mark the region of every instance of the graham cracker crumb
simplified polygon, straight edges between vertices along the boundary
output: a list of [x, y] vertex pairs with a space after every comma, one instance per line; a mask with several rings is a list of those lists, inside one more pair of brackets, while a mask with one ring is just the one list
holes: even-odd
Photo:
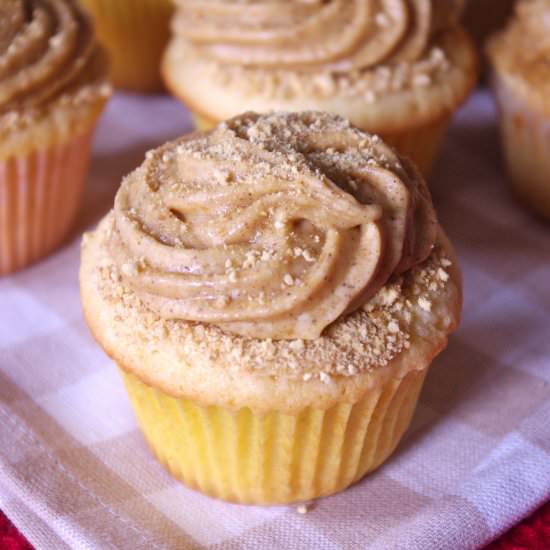
[[418, 300], [418, 305], [424, 310], [430, 313], [432, 306], [431, 302], [427, 299], [425, 297], [421, 296]]
[[449, 275], [444, 269], [440, 268], [438, 268], [437, 273], [438, 277], [444, 282], [448, 281], [449, 277]]
[[284, 283], [289, 286], [292, 286], [294, 283], [294, 278], [288, 273], [286, 273], [283, 278]]

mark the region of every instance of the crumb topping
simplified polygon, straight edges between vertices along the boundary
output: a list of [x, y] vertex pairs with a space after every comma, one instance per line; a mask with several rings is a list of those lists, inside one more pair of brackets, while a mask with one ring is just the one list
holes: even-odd
[[127, 331], [153, 349], [166, 347], [182, 351], [187, 362], [192, 362], [194, 357], [200, 356], [238, 371], [242, 370], [269, 377], [280, 376], [306, 381], [317, 380], [330, 385], [337, 377], [351, 377], [386, 366], [397, 355], [410, 347], [412, 339], [421, 335], [423, 323], [433, 331], [447, 332], [448, 326], [434, 326], [432, 305], [443, 302], [451, 284], [448, 272], [451, 262], [437, 244], [427, 259], [401, 275], [393, 276], [363, 307], [331, 324], [319, 338], [311, 340], [296, 339], [288, 340], [259, 339], [229, 334], [215, 325], [163, 318], [146, 304], [135, 291], [126, 284], [121, 268], [113, 262], [109, 249], [109, 234], [113, 226], [106, 220], [96, 234], [86, 237], [83, 247], [94, 246], [101, 252], [92, 276], [99, 295], [111, 307], [117, 333]]
[[[230, 64], [221, 64], [210, 59], [203, 59], [203, 69], [218, 86], [238, 85], [244, 94], [261, 94], [272, 99], [287, 99], [298, 96], [311, 96], [321, 98], [327, 98], [335, 96], [362, 97], [367, 104], [374, 104], [379, 97], [392, 93], [423, 88], [444, 80], [452, 66], [452, 62], [441, 43], [432, 47], [425, 55], [415, 62], [401, 62], [389, 65], [383, 64], [364, 70], [358, 70], [347, 73], [325, 72], [298, 72], [288, 69], [268, 69]], [[182, 50], [181, 57], [197, 59], [197, 51], [191, 46], [185, 45]]]
[[214, 324], [226, 331], [251, 337], [295, 340], [316, 338], [339, 316], [362, 307], [394, 274], [399, 275], [427, 258], [435, 240], [436, 218], [424, 181], [378, 138], [352, 127], [348, 121], [334, 115], [308, 112], [302, 113], [245, 114], [221, 124], [212, 132], [188, 136], [148, 153], [145, 163], [122, 183], [116, 198], [109, 245], [111, 255], [126, 282], [150, 308], [164, 317]]

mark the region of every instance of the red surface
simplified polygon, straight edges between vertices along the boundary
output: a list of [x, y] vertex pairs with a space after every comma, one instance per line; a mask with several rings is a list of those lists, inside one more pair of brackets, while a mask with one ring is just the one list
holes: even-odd
[[[499, 539], [485, 548], [485, 550], [550, 550], [550, 501], [531, 516], [513, 528]], [[32, 546], [24, 538], [0, 510], [0, 550], [32, 550]]]
[[485, 550], [550, 550], [550, 501], [546, 505], [541, 508], [530, 517], [512, 529], [498, 540], [488, 546]]
[[32, 550], [33, 548], [11, 523], [0, 510], [0, 550]]

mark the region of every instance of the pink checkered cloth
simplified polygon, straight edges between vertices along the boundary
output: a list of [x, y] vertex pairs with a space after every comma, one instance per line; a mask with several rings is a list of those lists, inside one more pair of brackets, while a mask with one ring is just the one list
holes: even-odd
[[[462, 326], [430, 371], [410, 430], [392, 458], [379, 470], [345, 492], [313, 503], [307, 514], [298, 514], [295, 507], [247, 507], [215, 501], [190, 490], [173, 480], [150, 455], [137, 426], [116, 369], [92, 339], [83, 320], [78, 297], [79, 233], [60, 252], [31, 268], [0, 281], [0, 506], [36, 548], [101, 548], [132, 549], [191, 548], [248, 549], [268, 548], [338, 550], [346, 548], [395, 549], [475, 549], [494, 538], [550, 498], [550, 227], [531, 218], [509, 195], [500, 163], [492, 102], [485, 92], [478, 92], [457, 117], [431, 185], [439, 214], [461, 257], [465, 281], [465, 308]], [[99, 127], [79, 232], [96, 222], [110, 207], [121, 176], [140, 163], [145, 150], [190, 129], [189, 117], [173, 99], [119, 96], [112, 101]]]

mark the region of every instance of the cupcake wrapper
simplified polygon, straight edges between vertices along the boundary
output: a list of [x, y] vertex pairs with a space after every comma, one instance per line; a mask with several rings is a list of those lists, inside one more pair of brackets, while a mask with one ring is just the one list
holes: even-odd
[[446, 116], [442, 118], [410, 129], [399, 132], [387, 133], [380, 133], [381, 139], [394, 148], [402, 155], [410, 159], [425, 178], [429, 177], [431, 173], [442, 143], [451, 120], [451, 116]]
[[[424, 177], [427, 178], [431, 172], [442, 142], [451, 120], [451, 116], [445, 116], [443, 118], [423, 124], [411, 129], [407, 129], [399, 132], [385, 133], [380, 133], [380, 137], [388, 144], [396, 149], [400, 154], [409, 158], [416, 166]], [[217, 124], [217, 123], [199, 114], [191, 113], [196, 127], [200, 130], [208, 130]]]
[[169, 38], [169, 23], [173, 8], [171, 0], [80, 0], [93, 17], [98, 37], [108, 51], [111, 59], [111, 77], [115, 86], [126, 89], [144, 92], [161, 91], [164, 87], [160, 74], [160, 63], [162, 54]]
[[500, 122], [500, 134], [506, 162], [514, 192], [527, 206], [546, 219], [550, 219], [550, 117], [535, 111], [510, 91], [502, 80], [495, 78], [494, 85], [499, 106]]
[[58, 144], [44, 150], [36, 150], [25, 156], [12, 156], [0, 161], [0, 275], [12, 272], [28, 265], [46, 255], [62, 242], [77, 213], [85, 181], [91, 138], [91, 131], [65, 144]]
[[274, 411], [259, 416], [246, 407], [235, 411], [215, 406], [201, 406], [186, 399], [175, 398], [145, 384], [121, 368], [122, 375], [141, 428], [156, 457], [173, 475], [187, 485], [213, 497], [240, 503], [259, 504], [280, 504], [303, 501], [331, 494], [344, 489], [378, 466], [392, 453], [410, 422], [427, 370], [411, 371], [402, 380], [392, 380], [370, 391], [356, 404], [340, 403], [326, 410], [308, 408], [293, 416]]
[[192, 111], [191, 114], [194, 124], [197, 129], [201, 131], [206, 131], [212, 128], [219, 123]]

